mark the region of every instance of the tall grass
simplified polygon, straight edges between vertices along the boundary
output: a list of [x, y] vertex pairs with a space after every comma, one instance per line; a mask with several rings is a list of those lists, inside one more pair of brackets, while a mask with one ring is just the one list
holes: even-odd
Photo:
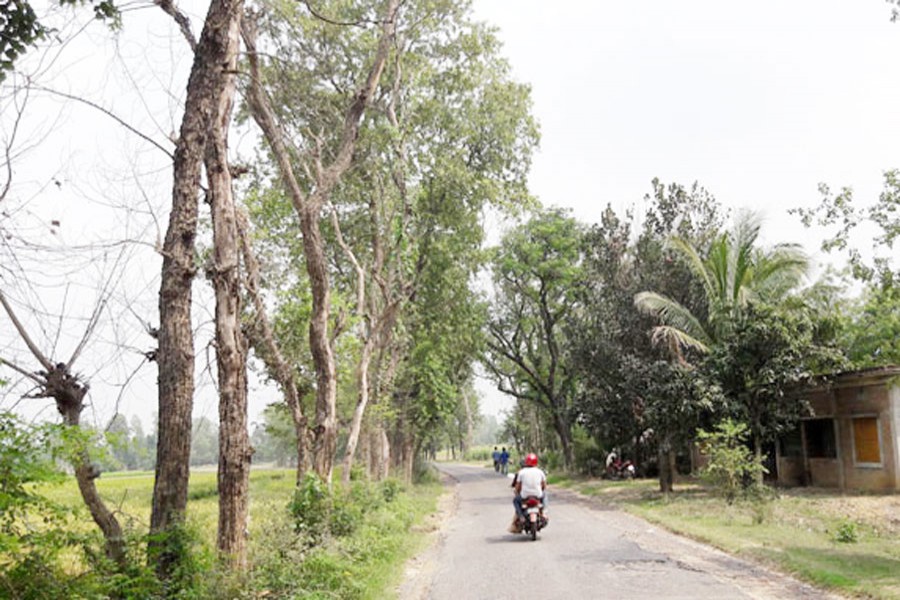
[[[433, 510], [442, 487], [436, 483], [406, 487], [393, 480], [379, 484], [355, 482], [346, 490], [336, 483], [327, 503], [327, 528], [315, 533], [299, 525], [289, 509], [296, 488], [293, 470], [256, 470], [251, 472], [249, 533], [251, 570], [242, 576], [218, 570], [214, 557], [218, 508], [215, 472], [192, 472], [190, 479], [186, 530], [194, 559], [188, 567], [196, 572], [186, 574], [187, 587], [178, 592], [183, 598], [382, 598], [391, 596], [391, 588], [401, 579], [403, 563], [421, 546], [424, 536], [410, 530]], [[97, 480], [100, 492], [110, 505], [115, 506], [125, 525], [134, 533], [132, 546], [136, 565], [143, 564], [144, 536], [148, 530], [153, 482], [153, 473], [109, 473]], [[57, 555], [62, 586], [55, 597], [103, 597], [112, 594], [110, 582], [90, 578], [93, 567], [84, 551], [89, 545], [74, 545]], [[70, 479], [60, 484], [39, 486], [38, 492], [71, 509], [71, 517], [66, 524], [66, 533], [88, 540], [96, 537], [95, 527], [82, 505], [75, 481]], [[161, 592], [157, 582], [146, 580], [149, 570], [139, 568], [131, 575], [133, 581], [119, 581], [120, 596], [153, 598]], [[0, 557], [0, 569], [15, 563], [14, 557]], [[28, 593], [17, 596], [24, 598], [50, 597]]]

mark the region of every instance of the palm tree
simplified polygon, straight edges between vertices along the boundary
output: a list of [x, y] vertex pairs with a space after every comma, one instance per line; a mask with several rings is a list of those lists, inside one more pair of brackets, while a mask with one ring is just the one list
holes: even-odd
[[706, 316], [697, 316], [677, 301], [649, 290], [635, 295], [635, 304], [642, 312], [656, 316], [661, 324], [655, 327], [652, 334], [654, 343], [666, 343], [681, 361], [683, 348], [691, 348], [704, 354], [741, 319], [749, 302], [759, 300], [777, 303], [785, 298], [799, 283], [809, 266], [808, 258], [797, 244], [779, 244], [766, 251], [756, 247], [761, 224], [759, 214], [743, 211], [737, 215], [733, 229], [718, 236], [712, 243], [705, 259], [687, 239], [675, 237], [670, 240], [671, 245], [682, 254], [692, 272], [702, 283], [707, 302]]

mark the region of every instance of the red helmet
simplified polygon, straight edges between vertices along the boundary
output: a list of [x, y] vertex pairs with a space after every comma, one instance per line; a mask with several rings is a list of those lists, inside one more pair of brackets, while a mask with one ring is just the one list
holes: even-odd
[[525, 465], [529, 467], [536, 467], [538, 464], [538, 456], [533, 453], [529, 453], [525, 458]]

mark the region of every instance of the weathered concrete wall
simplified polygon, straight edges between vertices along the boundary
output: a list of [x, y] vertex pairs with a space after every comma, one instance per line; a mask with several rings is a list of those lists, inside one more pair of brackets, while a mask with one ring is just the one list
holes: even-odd
[[778, 473], [778, 482], [783, 485], [790, 486], [799, 486], [808, 485], [804, 464], [803, 457], [779, 457], [777, 465]]
[[[808, 472], [802, 457], [778, 457], [779, 482], [785, 485], [802, 485], [806, 483], [817, 486], [875, 490], [900, 490], [900, 385], [882, 380], [877, 382], [861, 380], [855, 384], [837, 383], [830, 389], [814, 390], [808, 398], [816, 418], [832, 418], [836, 420], [837, 458], [807, 458]], [[872, 417], [877, 418], [879, 433], [880, 463], [874, 464], [857, 463], [853, 427], [853, 418]]]

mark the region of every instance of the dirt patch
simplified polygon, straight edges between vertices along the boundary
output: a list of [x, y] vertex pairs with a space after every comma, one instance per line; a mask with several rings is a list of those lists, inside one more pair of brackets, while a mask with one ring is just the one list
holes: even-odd
[[398, 600], [424, 600], [428, 597], [440, 549], [446, 534], [446, 528], [450, 519], [456, 512], [459, 502], [456, 479], [441, 471], [441, 481], [444, 487], [444, 492], [438, 500], [435, 512], [427, 516], [422, 525], [418, 526], [417, 530], [428, 532], [429, 539], [426, 549], [407, 561], [404, 567], [404, 580], [397, 588], [396, 593]]

